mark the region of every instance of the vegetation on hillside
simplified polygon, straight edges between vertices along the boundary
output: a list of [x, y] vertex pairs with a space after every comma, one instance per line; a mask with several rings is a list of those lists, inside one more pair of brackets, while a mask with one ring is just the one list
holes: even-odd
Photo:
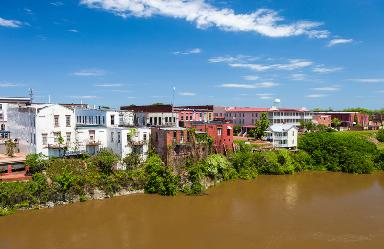
[[0, 183], [0, 215], [5, 215], [11, 213], [16, 209], [33, 207], [51, 202], [69, 202], [77, 200], [84, 201], [100, 190], [108, 196], [112, 196], [122, 190], [139, 190], [144, 189], [146, 193], [166, 195], [175, 195], [180, 191], [192, 195], [204, 193], [207, 187], [218, 182], [234, 179], [253, 179], [262, 174], [272, 174], [276, 175], [289, 174], [310, 170], [325, 170], [359, 174], [370, 173], [375, 170], [384, 170], [384, 150], [379, 150], [375, 144], [370, 141], [372, 134], [376, 134], [377, 140], [382, 132], [320, 132], [309, 132], [299, 138], [299, 152], [292, 152], [287, 150], [259, 151], [254, 151], [253, 147], [244, 143], [239, 143], [239, 150], [226, 156], [215, 154], [209, 155], [206, 159], [199, 161], [190, 160], [184, 168], [178, 170], [179, 174], [176, 175], [172, 167], [165, 166], [157, 154], [151, 153], [146, 162], [141, 162], [136, 155], [127, 156], [123, 161], [127, 170], [113, 170], [119, 158], [107, 149], [92, 157], [86, 156], [80, 159], [49, 159], [41, 155], [28, 155], [27, 162], [33, 175], [32, 180], [27, 182]]

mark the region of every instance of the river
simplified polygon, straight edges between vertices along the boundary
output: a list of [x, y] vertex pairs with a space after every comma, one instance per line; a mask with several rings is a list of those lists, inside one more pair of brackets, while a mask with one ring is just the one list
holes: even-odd
[[260, 176], [251, 181], [234, 181], [223, 183], [208, 190], [206, 195], [166, 197], [155, 195], [141, 194], [72, 204], [51, 209], [22, 211], [10, 216], [0, 217], [0, 249], [76, 249], [109, 249], [131, 248], [162, 249], [216, 248], [221, 249], [275, 248], [296, 249], [332, 249], [355, 248], [384, 249], [384, 174], [356, 175], [333, 173], [305, 173], [286, 176]]

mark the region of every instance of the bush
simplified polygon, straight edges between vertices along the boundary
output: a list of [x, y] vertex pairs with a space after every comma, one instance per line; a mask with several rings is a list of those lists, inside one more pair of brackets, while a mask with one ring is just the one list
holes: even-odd
[[28, 154], [26, 157], [25, 165], [29, 166], [30, 168], [30, 173], [37, 173], [42, 171], [47, 168], [48, 162], [49, 162], [47, 157], [40, 153], [41, 154]]
[[113, 169], [113, 166], [115, 166], [119, 160], [118, 156], [112, 152], [113, 151], [106, 149], [104, 149], [102, 150], [92, 158], [92, 161], [97, 168], [102, 172], [105, 174], [109, 174], [112, 173]]
[[139, 167], [141, 164], [141, 158], [140, 154], [136, 153], [130, 153], [124, 157], [123, 162], [125, 165], [127, 169], [133, 169]]
[[145, 192], [150, 193], [158, 193], [162, 195], [176, 195], [178, 182], [178, 177], [174, 175], [169, 167], [164, 166], [159, 156], [151, 156], [147, 161], [145, 165], [146, 181], [144, 188]]
[[319, 167], [324, 167], [328, 170], [333, 171], [341, 171], [351, 173], [368, 173], [372, 171], [372, 159], [377, 156], [378, 152], [376, 145], [369, 141], [365, 138], [357, 135], [340, 132], [335, 133], [313, 132], [315, 133], [310, 133], [303, 136], [299, 139], [299, 148], [310, 154], [314, 161], [314, 164]]
[[307, 170], [315, 169], [314, 165], [314, 161], [310, 155], [306, 152], [301, 150], [297, 152], [292, 154], [292, 157], [294, 161], [295, 171], [299, 172]]
[[384, 142], [384, 129], [381, 129], [377, 132], [376, 137], [379, 142]]

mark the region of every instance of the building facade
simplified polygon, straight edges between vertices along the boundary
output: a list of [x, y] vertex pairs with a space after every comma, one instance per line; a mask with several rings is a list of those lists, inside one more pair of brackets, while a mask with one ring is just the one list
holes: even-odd
[[318, 125], [322, 125], [324, 126], [331, 127], [332, 121], [332, 116], [330, 115], [314, 114], [313, 117], [313, 122]]
[[178, 117], [181, 128], [182, 126], [183, 128], [185, 123], [194, 122], [208, 122], [213, 121], [214, 116], [213, 113], [213, 105], [207, 105], [203, 106], [179, 106], [174, 108], [173, 110], [177, 112], [178, 112]]
[[333, 111], [329, 111], [327, 112], [316, 112], [317, 115], [330, 115], [332, 119], [336, 118], [340, 120], [341, 122], [341, 127], [343, 127], [350, 128], [355, 126], [368, 127], [369, 123], [369, 115], [364, 113], [354, 112], [347, 112], [339, 111], [341, 112]]
[[271, 142], [274, 148], [284, 148], [293, 149], [297, 147], [298, 133], [298, 129], [296, 126], [288, 124], [275, 124], [270, 126], [267, 130], [265, 134], [265, 138], [266, 140]]
[[9, 106], [24, 106], [32, 104], [30, 98], [20, 97], [0, 97], [0, 141], [8, 139], [10, 136], [10, 130], [9, 132], [7, 121], [8, 123], [8, 110]]

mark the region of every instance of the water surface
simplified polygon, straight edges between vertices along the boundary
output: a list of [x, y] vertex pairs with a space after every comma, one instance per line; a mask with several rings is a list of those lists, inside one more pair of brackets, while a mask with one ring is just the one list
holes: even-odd
[[19, 249], [23, 248], [34, 249], [63, 249], [86, 248], [99, 249], [141, 248], [168, 249], [209, 248], [232, 249], [262, 248], [309, 249], [324, 248], [328, 249], [359, 248], [380, 249], [384, 248], [384, 174], [354, 175], [331, 173], [307, 173], [289, 176], [259, 176], [256, 180], [227, 182], [210, 189], [206, 195], [194, 197], [180, 195], [173, 197], [140, 194], [97, 201], [78, 203], [52, 209], [25, 211], [6, 217], [0, 217], [0, 249]]

